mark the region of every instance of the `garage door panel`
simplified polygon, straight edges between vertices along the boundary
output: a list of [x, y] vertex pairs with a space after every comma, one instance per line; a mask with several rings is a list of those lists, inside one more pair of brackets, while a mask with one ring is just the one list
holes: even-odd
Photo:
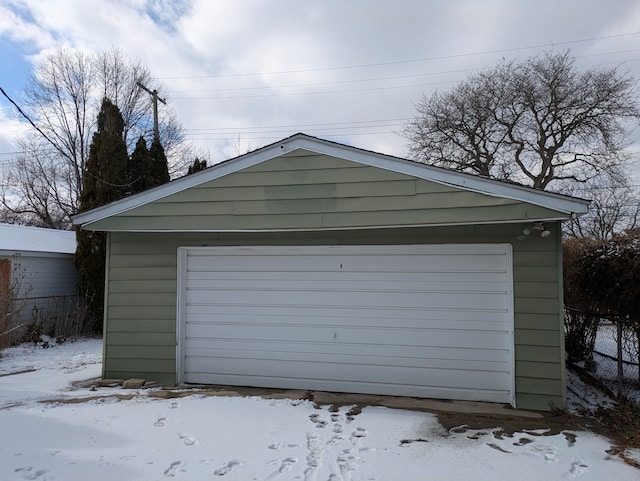
[[513, 402], [513, 320], [510, 246], [503, 245], [421, 246], [330, 246], [182, 248], [179, 266], [181, 283], [179, 368], [183, 382], [247, 385], [344, 391]]
[[505, 293], [460, 293], [442, 292], [430, 293], [396, 292], [338, 291], [282, 290], [258, 291], [221, 291], [189, 290], [186, 296], [186, 300], [189, 305], [243, 304], [265, 306], [285, 306], [289, 305], [321, 308], [327, 306], [366, 307], [377, 306], [381, 308], [400, 308], [408, 305], [419, 308], [444, 309], [457, 306], [461, 300], [461, 294], [465, 297], [465, 303], [470, 304], [479, 309], [491, 309], [498, 305], [504, 304]]
[[[442, 387], [458, 387], [461, 382], [469, 390], [478, 390], [483, 388], [494, 389], [508, 389], [500, 372], [493, 372], [487, 376], [478, 376], [479, 370], [440, 369], [425, 367], [378, 365], [344, 363], [321, 363], [312, 361], [291, 363], [290, 361], [264, 360], [258, 363], [251, 359], [241, 359], [217, 358], [213, 364], [213, 371], [226, 374], [241, 376], [269, 376], [276, 372], [286, 372], [288, 377], [293, 378], [315, 380], [332, 380], [347, 381], [355, 379], [363, 383], [407, 384], [415, 383], [417, 379], [425, 378], [431, 385]], [[212, 367], [206, 358], [190, 358], [187, 365], [190, 372], [212, 372]]]
[[448, 255], [439, 254], [429, 255], [416, 253], [416, 255], [402, 255], [400, 250], [396, 253], [368, 255], [355, 253], [342, 255], [318, 254], [311, 256], [307, 254], [296, 255], [295, 249], [289, 252], [284, 248], [280, 250], [273, 250], [269, 255], [249, 255], [248, 251], [235, 255], [223, 252], [199, 257], [190, 270], [196, 272], [224, 271], [245, 272], [278, 272], [299, 271], [300, 259], [304, 259], [305, 267], [311, 272], [333, 272], [337, 271], [352, 272], [419, 272], [424, 273], [455, 272], [503, 272], [506, 267], [505, 260], [501, 255], [487, 255], [481, 256], [460, 254]]
[[371, 280], [372, 275], [368, 274], [368, 279], [357, 280], [351, 279], [328, 279], [324, 280], [302, 279], [206, 279], [190, 280], [187, 287], [188, 291], [209, 291], [214, 290], [219, 292], [232, 291], [250, 292], [255, 291], [275, 291], [279, 290], [292, 291], [314, 291], [333, 292], [347, 289], [352, 290], [355, 282], [362, 291], [396, 293], [394, 292], [423, 293], [455, 292], [460, 293], [493, 293], [497, 291], [507, 292], [506, 282], [491, 282], [485, 279], [479, 279], [471, 281], [465, 276], [455, 279], [446, 280], [440, 279], [428, 281], [392, 281], [385, 278]]
[[349, 311], [335, 314], [330, 316], [311, 315], [300, 318], [305, 314], [288, 314], [268, 315], [236, 313], [217, 313], [213, 316], [206, 313], [196, 314], [192, 312], [189, 314], [191, 321], [187, 329], [193, 325], [200, 324], [212, 328], [219, 324], [230, 324], [263, 325], [286, 326], [290, 328], [295, 328], [299, 326], [316, 326], [320, 323], [327, 327], [336, 329], [347, 326], [353, 328], [365, 329], [376, 328], [401, 329], [423, 329], [472, 330], [505, 332], [508, 328], [508, 323], [499, 319], [494, 312], [492, 320], [483, 321], [439, 319], [410, 318], [392, 317], [349, 317]]
[[194, 371], [207, 370], [207, 366], [222, 369], [221, 360], [234, 360], [238, 358], [260, 363], [274, 361], [302, 363], [306, 362], [345, 365], [350, 364], [362, 365], [402, 367], [424, 369], [428, 368], [435, 369], [451, 370], [509, 372], [509, 360], [497, 361], [493, 360], [481, 361], [475, 359], [457, 360], [438, 358], [395, 356], [380, 356], [373, 353], [369, 355], [343, 353], [330, 355], [331, 362], [327, 363], [327, 355], [323, 352], [317, 352], [265, 351], [243, 350], [233, 351], [222, 349], [216, 352], [216, 356], [212, 358], [208, 349], [193, 349], [188, 364]]
[[[361, 382], [376, 383], [382, 381], [386, 383], [410, 384], [420, 380], [433, 386], [448, 387], [458, 387], [461, 381], [468, 389], [479, 389], [485, 387], [492, 389], [500, 389], [505, 388], [503, 378], [499, 372], [493, 372], [487, 376], [478, 376], [478, 371], [427, 368], [408, 366], [394, 366], [370, 364], [344, 363], [322, 363], [310, 361], [300, 361], [292, 364], [289, 360], [257, 363], [252, 359], [240, 359], [216, 358], [213, 370], [222, 373], [243, 376], [269, 376], [276, 372], [285, 372], [287, 377], [302, 379], [332, 380], [347, 381], [356, 379]], [[206, 358], [190, 358], [188, 362], [189, 370], [193, 372], [211, 372], [211, 365]]]
[[358, 344], [413, 346], [438, 346], [447, 348], [474, 347], [480, 349], [508, 349], [509, 345], [508, 335], [496, 336], [494, 332], [460, 330], [456, 331], [446, 330], [370, 328], [364, 332], [360, 329], [352, 329], [344, 327], [337, 329], [330, 328], [323, 326], [309, 326], [292, 329], [287, 326], [275, 325], [247, 325], [221, 324], [217, 325], [214, 332], [206, 324], [192, 324], [187, 327], [185, 334], [188, 338], [204, 338], [209, 336], [218, 339], [246, 339], [258, 341], [275, 341], [282, 340], [286, 342], [326, 342]]
[[492, 309], [480, 310], [475, 307], [467, 308], [429, 309], [404, 306], [400, 308], [381, 310], [377, 308], [364, 307], [352, 308], [323, 306], [321, 316], [317, 316], [318, 312], [311, 314], [306, 306], [273, 306], [267, 311], [261, 306], [217, 304], [214, 311], [210, 305], [192, 305], [186, 307], [186, 314], [191, 322], [219, 322], [230, 316], [246, 316], [248, 321], [254, 319], [259, 321], [277, 318], [279, 322], [305, 324], [311, 322], [310, 320], [324, 318], [329, 324], [362, 323], [370, 319], [373, 326], [380, 321], [385, 325], [407, 322], [408, 327], [428, 326], [433, 322], [471, 323], [478, 322], [489, 322], [497, 326], [497, 330], [505, 330], [509, 322], [505, 319], [506, 309]]
[[381, 363], [386, 363], [389, 359], [400, 358], [423, 360], [462, 361], [508, 363], [510, 360], [509, 349], [491, 350], [471, 348], [467, 349], [462, 348], [454, 349], [439, 347], [379, 345], [365, 344], [352, 345], [344, 343], [337, 344], [332, 342], [324, 343], [314, 342], [296, 343], [277, 341], [267, 342], [247, 340], [193, 339], [189, 339], [185, 342], [191, 356], [238, 357], [256, 358], [292, 355], [291, 359], [299, 359], [300, 356], [321, 354], [332, 360], [336, 355], [356, 355], [375, 358]]
[[[423, 272], [381, 272], [377, 271], [357, 272], [352, 272], [341, 270], [339, 279], [336, 279], [335, 271], [320, 272], [316, 271], [292, 271], [242, 272], [230, 270], [202, 271], [190, 271], [187, 287], [198, 287], [198, 282], [203, 280], [208, 282], [221, 281], [223, 288], [236, 280], [252, 282], [266, 281], [271, 282], [283, 282], [290, 281], [294, 286], [299, 282], [343, 282], [352, 281], [359, 282], [394, 283], [398, 282], [414, 287], [424, 285], [428, 286], [433, 285], [437, 286], [441, 283], [453, 283], [466, 282], [475, 287], [471, 290], [482, 288], [482, 284], [498, 283], [505, 285], [504, 272], [439, 272], [435, 278], [433, 273]], [[206, 283], [200, 285], [208, 288], [212, 286]]]
[[[332, 380], [314, 380], [313, 390], [345, 392], [355, 392], [369, 394], [374, 394], [457, 400], [470, 400], [492, 402], [502, 402], [511, 395], [503, 390], [493, 390], [487, 389], [477, 390], [472, 393], [467, 389], [456, 387], [443, 388], [444, 387], [394, 383], [366, 383], [355, 380], [342, 381], [330, 379]], [[307, 379], [283, 378], [279, 376], [258, 376], [250, 375], [244, 376], [221, 374], [200, 373], [201, 384], [212, 384], [252, 386], [275, 388], [308, 390], [311, 382]]]

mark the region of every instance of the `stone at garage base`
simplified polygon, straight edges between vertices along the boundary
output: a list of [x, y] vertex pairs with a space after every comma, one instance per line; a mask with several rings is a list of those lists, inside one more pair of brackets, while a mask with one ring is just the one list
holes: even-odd
[[132, 378], [130, 379], [124, 380], [122, 384], [123, 389], [138, 389], [142, 388], [145, 384], [145, 379]]

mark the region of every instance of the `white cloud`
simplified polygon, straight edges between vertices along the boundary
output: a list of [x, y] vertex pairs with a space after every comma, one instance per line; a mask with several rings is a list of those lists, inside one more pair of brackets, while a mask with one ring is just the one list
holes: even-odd
[[0, 106], [0, 185], [3, 181], [5, 172], [11, 165], [15, 158], [18, 148], [15, 141], [18, 136], [26, 134], [29, 129], [27, 125], [19, 121], [12, 112]]
[[608, 53], [600, 57], [583, 57], [579, 61], [588, 66], [610, 60], [636, 59], [636, 53], [614, 55], [609, 52], [637, 47], [640, 35], [566, 44], [565, 42], [638, 31], [640, 8], [635, 1], [604, 2], [596, 0], [537, 1], [492, 0], [480, 3], [472, 0], [391, 2], [366, 0], [309, 2], [245, 0], [235, 1], [103, 0], [97, 3], [80, 0], [25, 0], [19, 4], [11, 1], [0, 8], [0, 35], [31, 44], [41, 54], [63, 45], [91, 52], [116, 46], [129, 56], [141, 59], [169, 90], [169, 100], [197, 145], [218, 157], [236, 143], [238, 136], [256, 147], [301, 130], [316, 135], [398, 155], [404, 154], [404, 141], [397, 133], [405, 120], [413, 116], [415, 101], [437, 88], [448, 89], [474, 69], [492, 66], [501, 56], [525, 58], [554, 43], [563, 47], [572, 47], [577, 55]]
[[10, 7], [16, 8], [17, 4], [12, 2], [4, 5], [0, 5], [0, 35], [18, 43], [31, 44], [36, 49], [45, 47], [51, 43], [51, 35], [46, 30], [36, 23], [22, 17], [15, 12], [21, 10], [14, 10]]

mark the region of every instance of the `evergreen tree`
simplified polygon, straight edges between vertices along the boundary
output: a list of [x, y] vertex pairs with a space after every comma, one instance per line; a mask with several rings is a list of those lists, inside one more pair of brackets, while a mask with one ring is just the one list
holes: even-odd
[[166, 183], [170, 181], [170, 179], [167, 160], [164, 149], [157, 136], [153, 141], [149, 150], [150, 158], [150, 169], [151, 185], [148, 187], [152, 187]]
[[145, 140], [143, 136], [140, 136], [136, 144], [135, 149], [131, 156], [128, 169], [129, 173], [131, 188], [129, 193], [133, 194], [144, 191], [153, 185], [151, 174], [151, 164], [152, 166], [151, 156]]
[[[129, 190], [127, 166], [129, 160], [126, 145], [123, 139], [124, 121], [117, 107], [109, 99], [104, 99], [98, 118], [97, 132], [93, 136], [83, 176], [82, 191], [80, 195], [80, 211], [89, 210], [122, 198]], [[80, 294], [84, 297], [88, 310], [90, 323], [88, 327], [94, 331], [100, 331], [102, 327], [104, 292], [106, 237], [105, 233], [76, 229], [77, 245], [75, 261], [80, 277]]]
[[189, 175], [205, 169], [207, 168], [207, 161], [205, 160], [200, 161], [197, 157], [194, 162], [188, 169], [187, 175]]
[[147, 146], [145, 139], [141, 136], [138, 140], [134, 151], [131, 156], [128, 168], [131, 186], [129, 193], [134, 194], [167, 182], [170, 180], [165, 152], [160, 142], [157, 138], [152, 142], [150, 150]]

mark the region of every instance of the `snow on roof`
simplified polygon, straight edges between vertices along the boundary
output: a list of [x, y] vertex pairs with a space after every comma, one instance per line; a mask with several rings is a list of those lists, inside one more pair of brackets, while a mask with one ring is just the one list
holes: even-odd
[[30, 227], [18, 225], [6, 224], [0, 224], [0, 251], [27, 252], [39, 252], [73, 254], [76, 249], [76, 241], [75, 232], [45, 228]]

